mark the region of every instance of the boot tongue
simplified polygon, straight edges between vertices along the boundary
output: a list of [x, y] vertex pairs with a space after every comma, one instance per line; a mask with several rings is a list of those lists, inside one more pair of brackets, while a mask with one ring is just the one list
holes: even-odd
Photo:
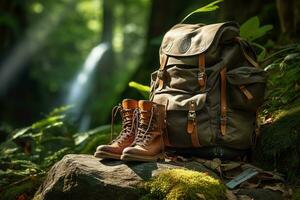
[[122, 107], [125, 109], [134, 109], [138, 107], [138, 102], [137, 100], [129, 99], [124, 99], [122, 102]]
[[145, 100], [141, 100], [137, 103], [139, 104], [139, 109], [146, 111], [152, 110], [151, 109], [154, 103], [150, 101]]

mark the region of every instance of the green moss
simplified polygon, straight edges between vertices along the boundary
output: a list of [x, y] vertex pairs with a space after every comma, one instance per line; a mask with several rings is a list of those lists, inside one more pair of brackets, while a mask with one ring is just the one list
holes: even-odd
[[141, 199], [152, 199], [181, 200], [188, 200], [199, 199], [199, 196], [204, 196], [208, 200], [213, 200], [224, 199], [226, 190], [225, 186], [218, 180], [204, 173], [183, 169], [172, 169], [163, 171], [149, 181], [143, 185], [146, 195]]
[[268, 166], [269, 169], [275, 169], [286, 174], [289, 181], [293, 181], [300, 177], [300, 170], [299, 172], [300, 164], [300, 108], [299, 104], [290, 105], [287, 109], [282, 109], [280, 113], [276, 116], [276, 120], [272, 124], [265, 127], [261, 130], [261, 137], [258, 144], [256, 149], [255, 154], [256, 161], [262, 165], [260, 166]]
[[299, 200], [300, 198], [300, 188], [296, 188], [298, 189], [295, 189], [292, 196], [292, 200]]

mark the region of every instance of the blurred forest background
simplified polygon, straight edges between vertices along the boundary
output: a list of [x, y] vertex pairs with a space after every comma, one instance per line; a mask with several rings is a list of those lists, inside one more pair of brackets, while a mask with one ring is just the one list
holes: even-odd
[[[145, 91], [138, 90], [129, 86], [141, 88], [138, 84], [128, 83], [132, 81], [149, 86], [151, 72], [157, 69], [159, 65], [158, 52], [161, 40], [165, 32], [193, 11], [212, 2], [211, 0], [89, 0], [62, 0], [58, 1], [48, 0], [0, 0], [0, 161], [0, 195], [3, 199], [30, 198], [39, 185], [50, 166], [67, 153], [92, 153], [98, 144], [108, 141], [111, 108], [125, 98], [146, 99]], [[299, 44], [300, 20], [300, 1], [292, 0], [248, 0], [226, 0], [218, 3], [219, 8], [208, 12], [196, 13], [187, 19], [184, 23], [214, 23], [233, 20], [242, 25], [241, 35], [251, 42], [257, 52], [261, 66], [270, 72], [269, 85], [265, 103], [261, 111], [262, 124], [273, 124], [264, 132], [275, 135], [276, 140], [262, 139], [259, 155], [266, 159], [261, 162], [267, 162], [270, 168], [282, 168], [288, 177], [296, 177], [300, 164], [300, 143], [299, 128], [300, 48]], [[284, 170], [284, 164], [276, 161], [292, 150], [290, 168]], [[283, 129], [286, 133], [282, 135]]]

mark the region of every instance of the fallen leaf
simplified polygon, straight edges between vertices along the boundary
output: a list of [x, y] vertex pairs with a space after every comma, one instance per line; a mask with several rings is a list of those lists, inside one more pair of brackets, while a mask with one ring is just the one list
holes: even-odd
[[177, 161], [187, 162], [188, 160], [188, 159], [182, 156], [177, 156]]
[[238, 195], [237, 198], [239, 200], [255, 200], [247, 195]]
[[237, 196], [233, 193], [234, 192], [230, 190], [226, 190], [226, 194], [225, 195], [228, 200], [237, 200]]
[[275, 185], [268, 185], [264, 186], [264, 189], [268, 189], [274, 191], [279, 191], [283, 193], [288, 192], [287, 190], [286, 192], [285, 186], [281, 183], [279, 183]]
[[222, 171], [227, 171], [235, 169], [240, 167], [241, 165], [241, 163], [235, 162], [228, 162], [230, 163], [225, 163], [221, 164], [221, 167]]
[[244, 182], [240, 184], [240, 188], [245, 188], [250, 189], [259, 188], [260, 184], [260, 181], [259, 181], [256, 183], [251, 183], [247, 181], [245, 182]]
[[283, 177], [285, 176], [277, 172], [263, 171], [261, 171], [258, 176], [260, 176], [258, 177], [262, 180], [271, 180], [283, 182], [285, 181]]
[[20, 194], [22, 195], [18, 195], [16, 199], [19, 200], [25, 200], [29, 199], [26, 194]]

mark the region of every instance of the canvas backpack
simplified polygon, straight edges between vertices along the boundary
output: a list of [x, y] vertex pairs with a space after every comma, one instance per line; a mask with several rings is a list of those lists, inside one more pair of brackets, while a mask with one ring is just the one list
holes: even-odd
[[260, 68], [257, 62], [255, 53], [249, 44], [239, 37], [239, 27], [237, 23], [230, 22], [207, 25], [201, 24], [179, 24], [174, 26], [164, 35], [160, 50], [160, 68], [151, 75], [151, 85], [150, 100], [165, 105], [167, 114], [166, 117], [166, 132], [164, 135], [165, 147], [183, 148], [227, 147], [238, 150], [242, 150], [249, 149], [254, 143], [256, 136], [256, 115], [258, 107], [263, 103], [266, 83], [266, 72]]

